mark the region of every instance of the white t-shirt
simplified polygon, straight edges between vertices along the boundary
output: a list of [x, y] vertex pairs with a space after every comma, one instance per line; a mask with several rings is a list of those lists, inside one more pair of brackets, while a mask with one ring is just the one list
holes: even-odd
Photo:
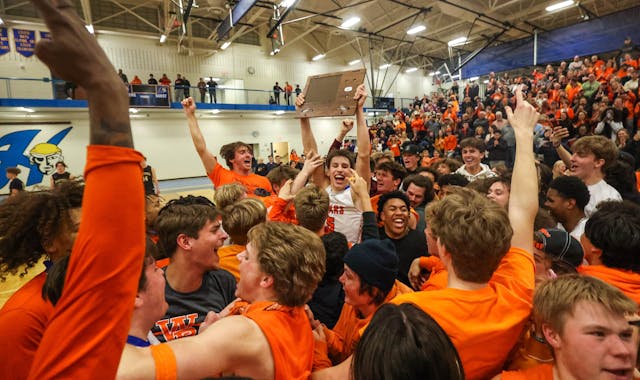
[[[570, 233], [571, 236], [577, 240], [580, 241], [581, 236], [584, 234], [585, 226], [588, 219], [585, 215], [578, 223], [575, 227]], [[557, 227], [557, 228], [562, 230], [566, 230], [562, 224], [558, 222]]]
[[330, 186], [325, 189], [329, 195], [330, 201], [328, 217], [325, 226], [325, 232], [337, 231], [345, 235], [348, 242], [355, 244], [359, 243], [361, 238], [361, 233], [363, 221], [362, 215], [362, 211], [356, 208], [352, 196], [351, 187], [335, 193]]
[[618, 191], [603, 180], [601, 180], [593, 185], [589, 185], [588, 189], [590, 193], [590, 198], [589, 202], [585, 207], [584, 211], [586, 216], [589, 217], [596, 211], [596, 206], [600, 203], [607, 200], [614, 200], [621, 201], [622, 198]]

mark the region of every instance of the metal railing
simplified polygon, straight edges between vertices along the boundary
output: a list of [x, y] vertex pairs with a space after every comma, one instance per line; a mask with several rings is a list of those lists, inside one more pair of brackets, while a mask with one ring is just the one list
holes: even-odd
[[[0, 77], [0, 99], [26, 99], [65, 100], [82, 98], [82, 91], [74, 89], [70, 84], [62, 80], [47, 78], [34, 78]], [[279, 98], [279, 103], [272, 90], [235, 88], [219, 85], [215, 91], [215, 99], [218, 104], [268, 104], [272, 101], [280, 105], [287, 105], [285, 93], [281, 92]], [[410, 98], [384, 98], [385, 100], [374, 105], [373, 99], [369, 96], [364, 107], [376, 110], [408, 108], [414, 100]], [[213, 93], [207, 89], [202, 98], [199, 87], [191, 85], [188, 89], [189, 95], [195, 99], [197, 103], [213, 103]], [[169, 88], [169, 96], [172, 103], [181, 100], [176, 96], [180, 94], [172, 84]], [[293, 106], [295, 102], [295, 93], [292, 93], [289, 104]], [[150, 87], [145, 84], [140, 87]]]

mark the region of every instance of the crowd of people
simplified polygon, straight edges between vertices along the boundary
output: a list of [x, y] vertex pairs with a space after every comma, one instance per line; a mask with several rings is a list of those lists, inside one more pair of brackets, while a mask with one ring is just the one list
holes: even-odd
[[[329, 152], [319, 152], [309, 118], [299, 119], [304, 158], [301, 168], [276, 164], [264, 177], [253, 172], [253, 149], [242, 141], [225, 144], [219, 152], [227, 167], [208, 149], [196, 117], [196, 103], [190, 96], [182, 101], [188, 132], [215, 190], [214, 200], [188, 195], [164, 204], [142, 185], [145, 156], [133, 149], [127, 94], [122, 91], [121, 79], [69, 3], [34, 0], [53, 37], [37, 42], [36, 55], [61, 77], [87, 88], [91, 124], [84, 183], [64, 177], [47, 192], [20, 192], [0, 205], [0, 280], [44, 264], [44, 270], [15, 293], [0, 311], [0, 372], [5, 379], [78, 378], [160, 379], [224, 377], [266, 379], [587, 379], [636, 377], [640, 291], [640, 206], [630, 201], [636, 193], [633, 156], [622, 152], [609, 134], [574, 137], [569, 127], [551, 123], [535, 79], [495, 80], [494, 103], [477, 102], [459, 130], [452, 105], [433, 121], [440, 126], [436, 133], [418, 122], [435, 102], [418, 100], [408, 115], [396, 113], [394, 119], [369, 129], [364, 112], [365, 86], [357, 87], [355, 120], [344, 120]], [[537, 160], [534, 147], [538, 138], [548, 138], [566, 169], [553, 170]], [[515, 142], [503, 158], [484, 154], [509, 132]], [[456, 137], [480, 119], [485, 134]], [[342, 147], [344, 136], [355, 127], [355, 153]], [[447, 141], [441, 152], [435, 142], [443, 127]], [[633, 121], [622, 126], [635, 136]], [[296, 107], [305, 104], [302, 94], [295, 98]], [[489, 122], [486, 114], [496, 112], [496, 120]]]

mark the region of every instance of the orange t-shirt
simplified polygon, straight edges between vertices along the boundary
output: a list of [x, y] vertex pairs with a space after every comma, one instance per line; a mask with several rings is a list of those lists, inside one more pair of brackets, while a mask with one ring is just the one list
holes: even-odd
[[81, 379], [90, 376], [111, 379], [115, 377], [129, 328], [145, 251], [144, 192], [141, 180], [143, 155], [133, 149], [113, 146], [89, 145], [88, 150], [82, 213], [82, 222], [70, 258], [63, 293], [54, 310], [37, 351], [28, 379]]
[[467, 380], [484, 380], [496, 375], [500, 372], [510, 352], [518, 340], [531, 311], [534, 285], [534, 264], [532, 254], [521, 249], [512, 247], [504, 257], [486, 287], [472, 291], [451, 288], [429, 291], [422, 291], [398, 296], [390, 302], [395, 304], [412, 303], [433, 317], [450, 337], [460, 356]]
[[223, 185], [231, 183], [239, 183], [246, 187], [248, 195], [253, 196], [256, 189], [261, 188], [270, 191], [271, 187], [269, 180], [265, 177], [251, 173], [245, 176], [229, 170], [223, 167], [218, 162], [211, 173], [207, 174], [210, 179], [216, 188]]
[[626, 295], [632, 299], [637, 303], [640, 304], [640, 274], [625, 270], [607, 267], [603, 265], [590, 265], [588, 266], [581, 266], [577, 268], [579, 273], [585, 275], [595, 277], [621, 290]]
[[411, 123], [411, 128], [415, 130], [420, 131], [424, 130], [424, 122], [422, 118], [415, 118]]
[[[334, 365], [341, 363], [353, 353], [356, 345], [360, 339], [360, 330], [368, 324], [375, 313], [373, 313], [365, 318], [359, 317], [355, 308], [346, 303], [343, 306], [340, 316], [333, 329], [330, 329], [323, 325], [323, 328], [326, 339], [328, 354]], [[412, 292], [414, 291], [404, 284], [396, 280], [394, 285], [382, 304], [389, 302], [398, 295]], [[328, 360], [317, 360], [320, 358], [314, 358], [314, 371], [327, 367]], [[323, 358], [324, 353], [320, 353], [320, 357]]]
[[219, 263], [219, 267], [231, 273], [236, 279], [236, 281], [240, 281], [239, 265], [240, 263], [237, 257], [239, 253], [245, 250], [246, 246], [242, 245], [230, 244], [232, 245], [224, 246], [218, 249]]
[[549, 364], [541, 364], [524, 370], [516, 371], [508, 371], [502, 372], [501, 376], [501, 380], [554, 380], [553, 371], [553, 365]]
[[274, 380], [307, 380], [311, 373], [313, 361], [314, 340], [310, 324], [305, 311], [303, 307], [292, 307], [280, 306], [274, 307], [274, 302], [264, 301], [250, 304], [244, 312], [243, 315], [253, 320], [260, 328], [264, 334], [269, 344], [274, 363]]
[[47, 276], [47, 272], [42, 272], [28, 282], [12, 295], [0, 310], [0, 358], [0, 372], [4, 380], [15, 379], [25, 379], [28, 374], [48, 321], [53, 312], [53, 305], [42, 298], [42, 289]]

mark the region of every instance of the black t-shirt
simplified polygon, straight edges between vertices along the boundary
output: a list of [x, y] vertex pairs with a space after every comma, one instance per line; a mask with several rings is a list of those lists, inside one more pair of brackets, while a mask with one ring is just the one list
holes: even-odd
[[202, 285], [197, 291], [189, 293], [181, 293], [173, 290], [167, 280], [165, 288], [165, 299], [169, 306], [167, 312], [163, 318], [155, 323], [151, 331], [158, 340], [163, 342], [197, 334], [200, 325], [204, 320], [209, 311], [219, 312], [235, 299], [236, 282], [234, 277], [228, 271], [218, 269], [206, 273], [203, 277]]
[[394, 243], [399, 260], [398, 276], [397, 279], [411, 288], [411, 284], [408, 278], [408, 271], [414, 259], [419, 257], [428, 255], [428, 250], [426, 242], [426, 237], [423, 231], [413, 230], [409, 230], [409, 233], [400, 239], [393, 239], [388, 237], [385, 232], [383, 227], [379, 228], [380, 239], [389, 239]]
[[13, 189], [15, 189], [19, 191], [23, 191], [24, 189], [24, 185], [22, 181], [18, 178], [14, 178], [10, 183], [9, 186], [9, 190], [11, 193]]
[[52, 177], [54, 181], [54, 185], [59, 183], [65, 180], [69, 180], [70, 176], [70, 173], [66, 172], [62, 173], [62, 174], [55, 172], [52, 175]]

